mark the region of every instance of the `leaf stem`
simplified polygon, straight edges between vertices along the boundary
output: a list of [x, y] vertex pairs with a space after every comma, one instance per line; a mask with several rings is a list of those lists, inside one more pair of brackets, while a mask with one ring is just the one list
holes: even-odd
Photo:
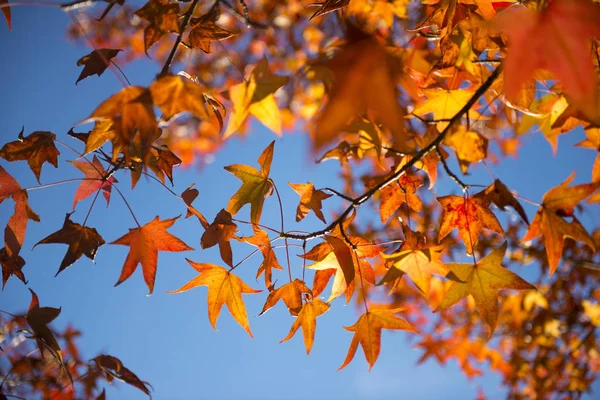
[[141, 226], [136, 217], [129, 203], [124, 196], [120, 189], [114, 184], [111, 186], [115, 188], [115, 189], [123, 200], [127, 207], [135, 222], [139, 229]]
[[285, 230], [284, 225], [284, 216], [283, 207], [281, 199], [279, 192], [275, 184], [271, 179], [271, 182], [275, 191], [278, 201], [280, 213], [281, 227], [281, 236], [283, 236], [286, 249], [286, 254], [288, 274], [290, 282], [294, 281], [293, 280], [291, 272], [291, 264], [287, 238], [284, 234]]
[[26, 188], [24, 188], [21, 190], [29, 191], [46, 188], [61, 185], [66, 183], [82, 181], [89, 180], [96, 181], [100, 181], [103, 179], [97, 178], [88, 178], [82, 177], [84, 178], [73, 178], [55, 182], [52, 183], [39, 185]]

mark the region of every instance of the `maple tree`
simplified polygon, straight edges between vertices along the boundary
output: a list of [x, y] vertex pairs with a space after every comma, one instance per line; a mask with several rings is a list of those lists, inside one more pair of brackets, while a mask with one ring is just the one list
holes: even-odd
[[[578, 398], [589, 392], [600, 375], [600, 254], [600, 0], [324, 0], [318, 3], [240, 0], [190, 1], [150, 0], [138, 7], [120, 0], [97, 2], [50, 3], [72, 16], [69, 36], [92, 47], [76, 63], [82, 69], [75, 82], [80, 88], [93, 79], [106, 79], [109, 70], [124, 86], [79, 119], [78, 127], [65, 127], [64, 132], [24, 131], [6, 140], [0, 152], [0, 206], [9, 215], [0, 256], [3, 285], [27, 285], [27, 243], [69, 245], [55, 275], [92, 259], [109, 244], [129, 246], [116, 286], [133, 276], [139, 264], [150, 295], [154, 290], [158, 271], [168, 273], [158, 254], [178, 251], [198, 274], [170, 295], [205, 285], [209, 322], [215, 330], [224, 305], [238, 324], [252, 337], [248, 314], [262, 315], [274, 307], [285, 307], [293, 323], [282, 343], [293, 339], [300, 328], [307, 355], [319, 339], [318, 322], [350, 302], [357, 308], [356, 323], [344, 325], [349, 348], [340, 369], [350, 364], [361, 347], [370, 371], [385, 346], [381, 330], [401, 330], [422, 354], [419, 363], [431, 358], [443, 365], [453, 359], [469, 379], [486, 369], [499, 374], [510, 398]], [[29, 311], [0, 310], [2, 337], [26, 340], [2, 349], [0, 398], [107, 398], [102, 385], [118, 379], [150, 395], [151, 387], [113, 355], [101, 354], [86, 363], [74, 342], [79, 333], [71, 327], [62, 332], [51, 327], [62, 309], [43, 306], [31, 287]], [[201, 182], [182, 190], [177, 185], [177, 167], [198, 163], [238, 136], [252, 140], [255, 119], [277, 137], [258, 155], [253, 166], [232, 162], [223, 168], [242, 182], [210, 223], [203, 213], [202, 197], [212, 190]], [[540, 170], [546, 193], [538, 199], [517, 193], [490, 169], [496, 163], [517, 163], [520, 146], [540, 131], [557, 155], [559, 134], [582, 137], [578, 145], [595, 158], [586, 169], [563, 165], [563, 176], [546, 175], [534, 159], [526, 168]], [[340, 177], [321, 188], [308, 171], [304, 183], [274, 181], [272, 171], [281, 138], [296, 130], [303, 132], [310, 144], [304, 151], [319, 162], [338, 160]], [[62, 226], [49, 227], [45, 238], [29, 238], [28, 221], [45, 222], [28, 203], [31, 190], [55, 187], [68, 182], [78, 182]], [[138, 220], [121, 183], [129, 178], [134, 192], [142, 176], [172, 195], [169, 207], [158, 206], [152, 221]], [[119, 232], [100, 232], [88, 224], [91, 212], [110, 214], [118, 201], [133, 218], [130, 231], [112, 242], [103, 239]], [[144, 57], [157, 74], [151, 81], [132, 86], [121, 66]], [[193, 217], [199, 250], [167, 231], [180, 220], [175, 209]], [[39, 184], [27, 188], [8, 172], [26, 162]], [[45, 182], [46, 164], [79, 177], [56, 182]], [[321, 224], [309, 232], [289, 227], [286, 216]], [[204, 251], [217, 245], [222, 265], [200, 261]], [[20, 21], [12, 21], [11, 0], [0, 0], [8, 31]], [[244, 299], [250, 294], [264, 297], [262, 309], [248, 311]], [[296, 204], [283, 203], [280, 190], [296, 193]], [[477, 169], [487, 170], [490, 176], [472, 184]], [[281, 221], [277, 227], [263, 223], [266, 213]], [[100, 211], [96, 201], [101, 193], [110, 207]], [[242, 278], [240, 270], [250, 270], [257, 283]], [[440, 177], [449, 178], [453, 190], [440, 185]], [[67, 136], [78, 141], [72, 146], [65, 143]], [[536, 207], [527, 213], [525, 202]]]

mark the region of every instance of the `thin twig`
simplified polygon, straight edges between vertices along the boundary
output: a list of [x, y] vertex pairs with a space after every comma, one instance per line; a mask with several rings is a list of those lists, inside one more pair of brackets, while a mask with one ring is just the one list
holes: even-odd
[[438, 145], [437, 147], [436, 145], [435, 149], [441, 162], [444, 169], [448, 176], [453, 180], [462, 188], [463, 192], [467, 190], [470, 186], [471, 185], [466, 184], [453, 172], [452, 172], [447, 163]]
[[117, 186], [113, 184], [112, 187], [114, 187], [118, 193], [119, 194], [129, 210], [136, 224], [140, 229], [141, 227], [141, 226], [136, 217], [129, 203], [123, 194]]
[[345, 200], [352, 202], [354, 201], [354, 199], [350, 197], [343, 194], [344, 193], [338, 192], [338, 191], [328, 187], [326, 187], [319, 190], [328, 191]]
[[193, 1], [189, 8], [185, 14], [182, 22], [180, 28], [180, 32], [177, 37], [169, 55], [159, 75], [166, 75], [168, 72], [177, 52], [177, 50], [182, 40], [185, 29], [186, 30], [192, 15], [199, 1], [200, 0], [193, 0]]
[[[282, 235], [284, 231], [285, 233], [284, 222], [284, 216], [283, 207], [280, 195], [278, 190], [274, 182], [272, 180], [271, 182], [274, 189], [278, 200], [280, 212], [281, 226], [281, 233]], [[291, 272], [291, 264], [288, 246], [287, 237], [284, 236], [284, 242], [286, 246], [286, 255], [288, 271], [288, 274], [290, 282], [294, 281], [293, 280]]]

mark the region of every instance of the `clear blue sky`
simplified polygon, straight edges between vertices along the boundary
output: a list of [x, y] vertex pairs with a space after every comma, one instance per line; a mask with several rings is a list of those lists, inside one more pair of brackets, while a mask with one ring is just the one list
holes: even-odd
[[[316, 340], [311, 355], [306, 357], [300, 332], [290, 341], [279, 345], [293, 321], [281, 304], [258, 318], [266, 294], [244, 296], [255, 339], [250, 339], [224, 308], [215, 332], [207, 322], [206, 288], [198, 288], [178, 296], [163, 293], [177, 288], [197, 274], [183, 259], [220, 264], [217, 248], [200, 251], [199, 241], [202, 231], [195, 219], [179, 220], [170, 231], [198, 250], [189, 253], [160, 253], [155, 291], [149, 298], [140, 271], [119, 287], [114, 288], [127, 252], [127, 247], [106, 245], [99, 250], [95, 265], [85, 257], [54, 279], [66, 245], [43, 245], [30, 252], [33, 244], [61, 227], [65, 213], [70, 211], [77, 183], [44, 190], [30, 192], [31, 207], [42, 217], [42, 224], [29, 223], [23, 254], [27, 262], [24, 271], [31, 287], [39, 294], [42, 305], [62, 307], [57, 327], [70, 322], [84, 333], [79, 342], [85, 355], [91, 358], [102, 351], [120, 358], [132, 371], [155, 387], [153, 399], [279, 399], [283, 398], [384, 399], [475, 398], [476, 386], [483, 386], [490, 399], [504, 397], [498, 376], [491, 375], [469, 382], [452, 361], [444, 368], [431, 361], [415, 368], [420, 352], [413, 350], [405, 333], [383, 333], [381, 356], [370, 374], [361, 349], [346, 370], [336, 371], [345, 357], [352, 335], [341, 327], [353, 324], [358, 314], [352, 305], [344, 307], [341, 299], [334, 302], [330, 312], [318, 320]], [[91, 50], [67, 42], [64, 30], [70, 19], [58, 9], [35, 7], [13, 7], [13, 32], [0, 25], [0, 77], [1, 143], [15, 139], [23, 124], [26, 134], [36, 130], [51, 130], [61, 140], [78, 147], [65, 133], [122, 86], [108, 70], [101, 78], [93, 76], [74, 86], [80, 69], [75, 62]], [[583, 138], [581, 131], [560, 137], [558, 157], [553, 157], [550, 147], [540, 135], [529, 136], [519, 158], [491, 168], [511, 188], [529, 198], [539, 199], [548, 188], [560, 183], [574, 170], [578, 170], [576, 183], [589, 181], [594, 152], [572, 146]], [[201, 192], [196, 205], [210, 221], [239, 186], [239, 181], [222, 167], [234, 163], [256, 165], [257, 156], [275, 136], [257, 124], [246, 140], [232, 139], [205, 169], [177, 169], [175, 176], [177, 193], [195, 182]], [[317, 186], [336, 186], [337, 162], [312, 165], [304, 133], [296, 133], [277, 140], [272, 175], [283, 196], [288, 226], [308, 230], [320, 227], [312, 215], [302, 225], [294, 225], [294, 212], [298, 197], [286, 183], [311, 181]], [[162, 220], [185, 213], [181, 203], [158, 185], [143, 178], [136, 190], [130, 193], [128, 179], [122, 175], [118, 178], [142, 225], [158, 215]], [[92, 213], [88, 224], [96, 228], [109, 243], [136, 226], [120, 198], [114, 194], [108, 211], [101, 200]], [[27, 287], [12, 277], [0, 295], [0, 309], [16, 312], [26, 309], [30, 299]], [[81, 175], [66, 162], [76, 156], [62, 147], [58, 171], [46, 163], [42, 173], [42, 184]], [[160, 67], [148, 59], [123, 67], [132, 84], [148, 85]], [[121, 382], [107, 387], [107, 399], [146, 399], [140, 391]], [[37, 185], [25, 162], [10, 163], [0, 162], [25, 187]], [[276, 227], [279, 223], [276, 199], [268, 198], [262, 223]], [[236, 270], [255, 289], [262, 285], [253, 281], [259, 257]], [[458, 192], [452, 182], [443, 175], [437, 193]], [[12, 212], [12, 203], [0, 205], [0, 224], [5, 224]], [[482, 167], [475, 167], [472, 181], [490, 182]], [[248, 246], [234, 248], [234, 260], [239, 260], [253, 249]], [[72, 218], [80, 223], [90, 200], [86, 200]], [[588, 225], [598, 223], [597, 210], [582, 219]], [[531, 218], [536, 208], [525, 206]], [[247, 208], [240, 214], [247, 217]]]

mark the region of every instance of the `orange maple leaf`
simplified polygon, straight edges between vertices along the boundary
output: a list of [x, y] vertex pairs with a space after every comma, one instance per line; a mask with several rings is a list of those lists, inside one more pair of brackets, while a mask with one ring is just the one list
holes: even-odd
[[478, 237], [484, 227], [499, 234], [505, 233], [496, 217], [489, 209], [489, 200], [478, 196], [467, 197], [450, 195], [449, 196], [439, 197], [437, 199], [441, 204], [443, 208], [443, 213], [441, 217], [441, 224], [438, 239], [440, 241], [450, 233], [454, 228], [458, 228], [459, 234], [465, 245], [468, 254], [472, 254], [474, 248], [478, 242]]
[[149, 294], [152, 294], [157, 270], [158, 251], [178, 252], [183, 251], [194, 250], [176, 237], [167, 232], [167, 229], [171, 227], [179, 217], [163, 220], [161, 221], [157, 215], [152, 221], [145, 225], [132, 229], [125, 235], [110, 244], [116, 244], [130, 246], [130, 250], [123, 266], [122, 271], [116, 286], [128, 279], [133, 274], [137, 268], [138, 264], [142, 264], [143, 277], [149, 289]]
[[75, 167], [85, 174], [85, 177], [77, 189], [74, 197], [73, 206], [74, 211], [78, 202], [85, 199], [97, 191], [101, 189], [108, 205], [110, 201], [111, 190], [113, 182], [118, 182], [113, 176], [106, 178], [105, 176], [106, 172], [103, 166], [97, 157], [94, 155], [92, 162], [79, 160], [71, 162]]
[[251, 166], [236, 164], [224, 167], [224, 169], [238, 177], [242, 181], [242, 185], [230, 200], [227, 207], [227, 211], [234, 215], [246, 204], [251, 204], [251, 222], [255, 224], [259, 223], [265, 199], [273, 193], [273, 183], [269, 177], [273, 154], [275, 141], [273, 141], [261, 154], [258, 160], [260, 167], [260, 172]]
[[241, 294], [254, 294], [262, 291], [253, 289], [247, 285], [238, 277], [231, 272], [217, 265], [204, 263], [196, 263], [188, 259], [186, 259], [193, 268], [201, 274], [191, 280], [179, 289], [167, 293], [172, 294], [180, 293], [199, 286], [208, 286], [208, 312], [209, 320], [213, 328], [217, 331], [216, 323], [221, 311], [222, 306], [226, 305], [231, 314], [238, 324], [244, 328], [251, 337], [253, 337], [249, 324], [245, 306]]
[[28, 201], [28, 194], [6, 170], [0, 166], [0, 204], [10, 196], [15, 203], [14, 214], [10, 217], [4, 232], [4, 239], [6, 251], [8, 256], [15, 256], [19, 253], [24, 241], [28, 220], [40, 221], [39, 217], [30, 207]]
[[77, 80], [76, 85], [82, 80], [94, 74], [101, 76], [105, 70], [109, 67], [112, 58], [116, 57], [119, 52], [123, 50], [119, 49], [99, 49], [93, 51], [85, 56], [84, 56], [77, 61], [77, 66], [83, 65], [84, 67]]
[[380, 353], [381, 345], [381, 333], [382, 329], [397, 330], [403, 330], [418, 333], [417, 329], [405, 320], [394, 315], [403, 310], [402, 308], [388, 309], [378, 309], [373, 307], [361, 315], [356, 323], [349, 327], [344, 326], [344, 329], [354, 333], [347, 356], [344, 362], [338, 370], [340, 370], [347, 366], [353, 359], [360, 344], [363, 349], [366, 359], [369, 365], [369, 371], [373, 367]]
[[536, 289], [535, 287], [501, 265], [507, 248], [507, 243], [505, 242], [500, 248], [494, 250], [480, 260], [473, 264], [466, 264], [450, 263], [446, 265], [456, 277], [447, 290], [440, 304], [434, 312], [445, 310], [469, 295], [473, 297], [478, 311], [490, 329], [489, 338], [494, 333], [498, 318], [498, 291], [504, 289], [527, 290]]
[[315, 190], [313, 183], [299, 184], [288, 182], [290, 186], [300, 197], [300, 203], [297, 208], [296, 215], [296, 221], [298, 222], [305, 218], [311, 209], [319, 219], [325, 223], [327, 222], [321, 210], [322, 208], [322, 201], [332, 196], [331, 194], [326, 193], [322, 190]]
[[291, 315], [297, 316], [302, 307], [302, 294], [311, 294], [311, 290], [305, 285], [304, 281], [296, 278], [295, 280], [284, 285], [277, 289], [271, 290], [260, 314], [259, 315], [263, 314], [275, 305], [279, 300], [283, 300]]
[[246, 237], [238, 238], [239, 241], [243, 241], [255, 246], [260, 250], [263, 257], [263, 261], [257, 270], [256, 279], [258, 279], [264, 272], [265, 276], [265, 284], [268, 289], [272, 284], [272, 269], [282, 270], [282, 268], [278, 261], [275, 253], [271, 245], [271, 240], [266, 232], [255, 225], [253, 225], [254, 235], [250, 237]]
[[513, 7], [496, 18], [496, 26], [508, 35], [509, 39], [508, 51], [505, 63], [505, 78], [507, 98], [515, 100], [524, 82], [531, 77], [536, 69], [542, 68], [553, 72], [564, 86], [575, 105], [590, 117], [598, 118], [599, 99], [596, 74], [589, 45], [591, 38], [600, 36], [600, 7], [589, 0], [551, 0], [545, 9], [537, 11], [524, 7]]
[[314, 340], [316, 328], [316, 318], [322, 315], [329, 310], [330, 306], [329, 304], [324, 302], [317, 298], [316, 298], [311, 301], [304, 304], [286, 337], [280, 341], [280, 343], [284, 342], [292, 338], [300, 327], [302, 330], [307, 354], [310, 354]]
[[314, 130], [314, 148], [318, 150], [338, 136], [358, 116], [370, 110], [374, 112], [377, 120], [396, 135], [400, 135], [404, 130], [403, 111], [397, 100], [396, 81], [398, 60], [393, 60], [383, 47], [377, 40], [349, 24], [347, 31], [348, 42], [335, 56], [323, 65], [333, 72], [334, 78], [332, 87], [328, 95], [329, 99], [326, 105], [317, 118]]
[[600, 182], [584, 184], [568, 187], [569, 183], [575, 178], [575, 171], [566, 181], [546, 192], [542, 198], [542, 203], [533, 220], [527, 232], [520, 242], [529, 241], [543, 234], [550, 271], [548, 275], [552, 276], [558, 266], [563, 250], [565, 237], [584, 243], [591, 249], [595, 251], [594, 241], [577, 219], [573, 218], [571, 222], [564, 221], [563, 216], [573, 216], [575, 206], [595, 192], [600, 186]]
[[21, 160], [26, 160], [34, 173], [39, 184], [40, 176], [42, 167], [45, 162], [48, 162], [56, 168], [58, 167], [58, 162], [57, 158], [60, 153], [55, 146], [54, 142], [56, 135], [50, 132], [44, 131], [36, 131], [24, 137], [22, 129], [18, 136], [18, 140], [7, 143], [0, 150], [0, 156], [9, 162]]
[[224, 262], [231, 267], [232, 265], [232, 250], [230, 240], [235, 237], [235, 233], [237, 232], [237, 225], [232, 220], [231, 214], [222, 209], [217, 215], [214, 220], [207, 228], [201, 238], [201, 248], [206, 249], [218, 244], [221, 257]]

